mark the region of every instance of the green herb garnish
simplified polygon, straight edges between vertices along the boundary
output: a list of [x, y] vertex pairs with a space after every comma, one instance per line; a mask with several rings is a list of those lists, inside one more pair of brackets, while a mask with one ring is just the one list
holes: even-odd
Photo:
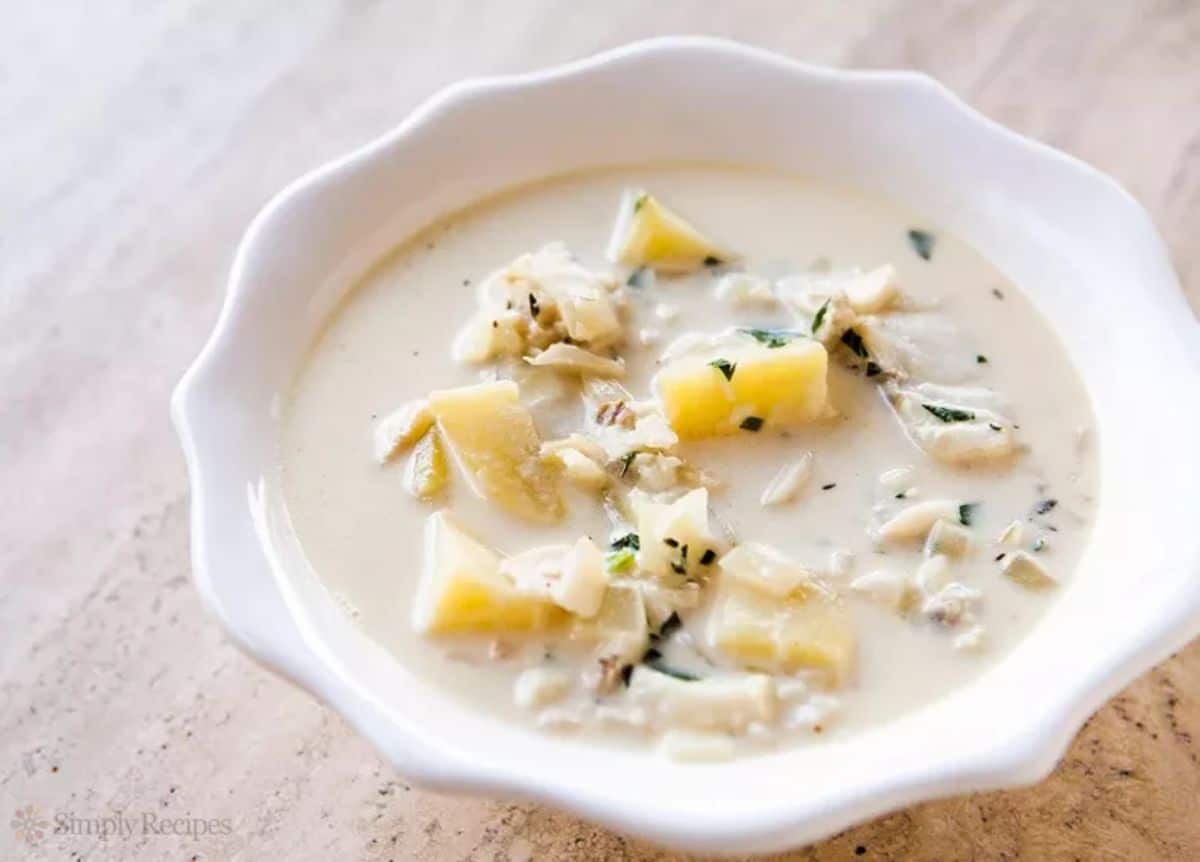
[[620, 669], [620, 675], [622, 682], [625, 687], [629, 686], [633, 670], [633, 665], [627, 664]]
[[1002, 426], [998, 425], [994, 423], [989, 423], [989, 428], [994, 431], [999, 432], [1003, 430]]
[[868, 378], [876, 376], [882, 373], [882, 367], [873, 361], [869, 360], [866, 365], [866, 369], [865, 374]]
[[611, 542], [610, 547], [614, 550], [619, 550], [625, 548], [629, 548], [636, 551], [640, 549], [640, 539], [638, 533], [628, 533], [619, 537]]
[[828, 310], [831, 300], [827, 299], [820, 307], [817, 311], [812, 321], [810, 332], [815, 335], [822, 325]]
[[787, 345], [797, 334], [784, 330], [774, 330], [758, 328], [744, 328], [739, 331], [752, 337], [769, 348], [778, 348]]
[[715, 561], [717, 555], [713, 549], [710, 548], [705, 550], [699, 560], [699, 563], [704, 566], [712, 565], [710, 564]]
[[1032, 550], [1035, 552], [1040, 552], [1044, 550], [1047, 546], [1047, 542], [1044, 537], [1040, 537], [1032, 544]]
[[836, 483], [828, 483], [821, 486], [821, 490], [830, 490], [836, 487]]
[[926, 404], [920, 405], [927, 411], [943, 422], [947, 423], [969, 421], [973, 421], [976, 417], [973, 412], [963, 410], [955, 408]]
[[718, 358], [709, 362], [708, 365], [717, 369], [722, 373], [727, 381], [731, 380], [736, 368], [736, 363], [732, 363], [723, 358]]
[[988, 358], [984, 355], [980, 354], [976, 356], [976, 362], [979, 364], [988, 364]]
[[663, 540], [666, 545], [672, 548], [678, 548], [679, 544], [678, 540], [672, 537], [667, 537], [663, 539]]
[[870, 357], [862, 338], [858, 332], [852, 328], [843, 332], [840, 340], [844, 344], [857, 356], [864, 359]]
[[975, 512], [979, 505], [978, 503], [963, 503], [958, 508], [958, 515], [960, 524], [964, 526], [971, 526], [973, 522]]
[[1052, 498], [1043, 500], [1037, 503], [1035, 507], [1035, 513], [1039, 515], [1047, 514], [1057, 506], [1058, 502], [1057, 500]]
[[640, 193], [634, 201], [633, 212], [638, 212], [644, 205], [648, 196], [646, 193]]
[[716, 256], [708, 255], [703, 260], [703, 265], [706, 267], [714, 267], [722, 265], [722, 260]]
[[755, 432], [759, 431], [763, 427], [764, 421], [761, 417], [753, 416], [747, 416], [739, 425], [739, 429]]
[[625, 285], [636, 288], [641, 288], [645, 287], [645, 279], [650, 271], [645, 267], [637, 267], [628, 277]]
[[923, 259], [927, 261], [931, 259], [935, 242], [935, 236], [927, 231], [916, 229], [910, 229], [907, 233], [908, 238], [915, 252]]
[[609, 553], [605, 555], [605, 566], [607, 571], [612, 573], [625, 571], [633, 566], [635, 559], [635, 551], [629, 547], [624, 547]]
[[540, 312], [540, 306], [536, 297], [533, 293], [529, 293], [528, 298], [529, 305], [531, 316], [532, 318], [537, 319]]

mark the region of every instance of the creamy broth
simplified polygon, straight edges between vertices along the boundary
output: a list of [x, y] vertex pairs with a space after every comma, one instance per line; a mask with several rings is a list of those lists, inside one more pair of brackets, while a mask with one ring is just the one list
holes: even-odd
[[[476, 311], [479, 282], [520, 255], [562, 241], [582, 266], [618, 280], [624, 339], [615, 349], [627, 368], [621, 383], [638, 399], [649, 399], [667, 347], [680, 336], [742, 328], [810, 330], [813, 324], [792, 303], [743, 295], [723, 276], [753, 272], [775, 297], [849, 269], [892, 265], [903, 302], [880, 317], [903, 344], [906, 379], [890, 382], [888, 372], [868, 377], [844, 338], [830, 347], [827, 395], [836, 417], [680, 443], [673, 455], [722, 483], [708, 492], [711, 520], [729, 548], [742, 543], [766, 544], [820, 578], [851, 622], [855, 642], [852, 674], [837, 684], [804, 668], [767, 674], [779, 689], [780, 719], [715, 729], [740, 750], [846, 734], [918, 707], [981, 675], [1033, 626], [1062, 587], [1033, 588], [1003, 569], [1019, 551], [1061, 584], [1069, 580], [1086, 541], [1098, 480], [1090, 438], [1093, 420], [1085, 392], [1055, 335], [1023, 294], [969, 246], [883, 201], [780, 174], [705, 167], [653, 167], [599, 171], [549, 181], [489, 200], [428, 229], [375, 267], [330, 319], [295, 381], [282, 424], [281, 463], [287, 509], [298, 540], [318, 576], [360, 627], [408, 668], [486, 713], [512, 721], [611, 741], [658, 742], [671, 722], [642, 720], [629, 709], [628, 677], [600, 695], [586, 683], [596, 652], [557, 636], [428, 636], [413, 628], [414, 603], [428, 550], [422, 543], [427, 519], [441, 509], [479, 542], [506, 556], [589, 536], [602, 551], [633, 526], [616, 524], [594, 491], [561, 481], [567, 511], [549, 525], [517, 517], [474, 492], [452, 450], [447, 486], [432, 503], [413, 498], [403, 478], [407, 453], [382, 466], [372, 458], [372, 436], [380, 421], [401, 405], [438, 391], [516, 375], [543, 442], [580, 431], [585, 407], [573, 377], [542, 369], [532, 377], [522, 362], [463, 363], [452, 360], [451, 343]], [[947, 463], [916, 446], [883, 392], [889, 386], [910, 390], [925, 384], [984, 389], [1003, 398], [1004, 428], [1020, 445], [1011, 457]], [[622, 193], [645, 188], [739, 257], [681, 275], [649, 274], [609, 261], [605, 250]], [[940, 500], [971, 504], [961, 518], [945, 517], [948, 538], [968, 537], [967, 553], [947, 556], [947, 572], [922, 574], [978, 591], [963, 621], [927, 604], [933, 590], [893, 599], [889, 590], [908, 589], [927, 560], [922, 539], [887, 541], [880, 530], [909, 506]], [[747, 673], [703, 643], [711, 604], [681, 611], [682, 630], [655, 642], [666, 666], [719, 677]], [[566, 694], [536, 708], [515, 703], [513, 686], [529, 667], [547, 668], [569, 681]], [[783, 468], [811, 452], [811, 473], [788, 501], [764, 506], [764, 490]], [[697, 348], [721, 354], [720, 340]]]

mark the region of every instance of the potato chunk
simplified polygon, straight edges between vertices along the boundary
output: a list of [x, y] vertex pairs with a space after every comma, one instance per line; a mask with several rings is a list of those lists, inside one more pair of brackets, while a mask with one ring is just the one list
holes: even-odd
[[444, 511], [430, 516], [426, 524], [424, 569], [417, 593], [413, 611], [413, 623], [416, 630], [424, 634], [503, 633], [523, 633], [543, 631], [565, 623], [570, 616], [546, 597], [519, 592], [513, 580], [500, 573], [500, 556], [455, 525]]
[[793, 597], [781, 599], [747, 586], [723, 575], [719, 580], [707, 626], [709, 645], [740, 665], [751, 669], [787, 673], [808, 669], [824, 672], [833, 686], [843, 684], [853, 673], [856, 651], [856, 639], [849, 613], [838, 602], [819, 596], [810, 596], [803, 591]]
[[448, 465], [438, 433], [431, 427], [415, 446], [405, 469], [403, 480], [406, 490], [414, 497], [427, 501], [434, 499], [444, 490], [449, 478]]
[[562, 517], [564, 508], [555, 471], [539, 457], [541, 442], [529, 411], [520, 403], [518, 386], [513, 381], [498, 381], [430, 393], [430, 408], [445, 439], [475, 492], [511, 513], [537, 523], [551, 523]]
[[696, 270], [705, 265], [730, 261], [733, 256], [705, 236], [697, 229], [645, 191], [629, 191], [623, 197], [608, 251], [609, 259], [631, 267], [648, 266], [661, 273], [684, 273]]
[[785, 428], [822, 418], [829, 413], [826, 381], [828, 358], [825, 347], [817, 341], [798, 339], [778, 347], [753, 344], [727, 349], [720, 357], [684, 356], [665, 366], [656, 377], [655, 385], [670, 425], [680, 438], [693, 439], [721, 435], [743, 434], [757, 430]]

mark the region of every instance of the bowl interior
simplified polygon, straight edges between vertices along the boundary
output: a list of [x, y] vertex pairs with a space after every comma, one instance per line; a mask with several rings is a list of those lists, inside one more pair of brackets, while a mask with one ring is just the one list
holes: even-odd
[[[1069, 159], [1021, 141], [969, 112], [928, 79], [909, 75], [856, 75], [807, 69], [746, 49], [686, 39], [623, 52], [541, 75], [468, 85], [434, 99], [390, 136], [296, 184], [264, 212], [242, 246], [223, 323], [180, 397], [198, 496], [196, 548], [203, 585], [233, 630], [256, 651], [331, 701], [410, 775], [437, 784], [537, 797], [660, 840], [713, 849], [763, 849], [810, 838], [909, 800], [1033, 778], [1047, 770], [1080, 721], [1130, 675], [1194, 633], [1200, 599], [1200, 545], [1187, 518], [1197, 510], [1199, 469], [1186, 432], [1200, 421], [1197, 334], [1158, 239], [1142, 212], [1115, 185]], [[703, 766], [650, 762], [644, 753], [597, 748], [492, 722], [430, 688], [385, 654], [344, 617], [303, 562], [280, 505], [275, 448], [279, 403], [325, 316], [372, 261], [436, 218], [514, 184], [588, 167], [648, 161], [712, 161], [774, 168], [858, 188], [894, 200], [974, 245], [1028, 294], [1060, 334], [1087, 387], [1098, 421], [1102, 489], [1092, 541], [1073, 580], [1032, 633], [991, 672], [934, 704], [849, 740], [791, 748], [767, 757]]]

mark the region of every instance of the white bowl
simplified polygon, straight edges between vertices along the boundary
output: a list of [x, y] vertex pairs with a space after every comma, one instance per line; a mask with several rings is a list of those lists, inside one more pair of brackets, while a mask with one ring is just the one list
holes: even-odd
[[[465, 82], [439, 93], [386, 136], [291, 184], [253, 221], [238, 251], [217, 329], [173, 395], [173, 413], [191, 471], [194, 572], [200, 590], [236, 640], [255, 656], [334, 706], [410, 779], [433, 788], [532, 798], [659, 843], [706, 852], [770, 851], [817, 840], [858, 821], [933, 797], [1030, 783], [1047, 775], [1084, 719], [1111, 695], [1200, 632], [1200, 445], [1200, 330], [1184, 301], [1161, 241], [1144, 212], [1116, 183], [1070, 157], [1017, 136], [977, 114], [928, 77], [904, 72], [844, 72], [814, 68], [736, 44], [699, 37], [646, 41], [540, 73]], [[767, 166], [859, 187], [896, 200], [976, 246], [1027, 292], [1058, 329], [1086, 384], [1099, 421], [1102, 492], [1093, 539], [1073, 580], [1029, 637], [978, 681], [926, 707], [857, 736], [724, 764], [674, 764], [496, 723], [421, 682], [351, 625], [303, 564], [280, 511], [276, 451], [280, 399], [326, 313], [372, 260], [432, 220], [506, 186], [586, 166], [656, 160], [721, 161]]]

